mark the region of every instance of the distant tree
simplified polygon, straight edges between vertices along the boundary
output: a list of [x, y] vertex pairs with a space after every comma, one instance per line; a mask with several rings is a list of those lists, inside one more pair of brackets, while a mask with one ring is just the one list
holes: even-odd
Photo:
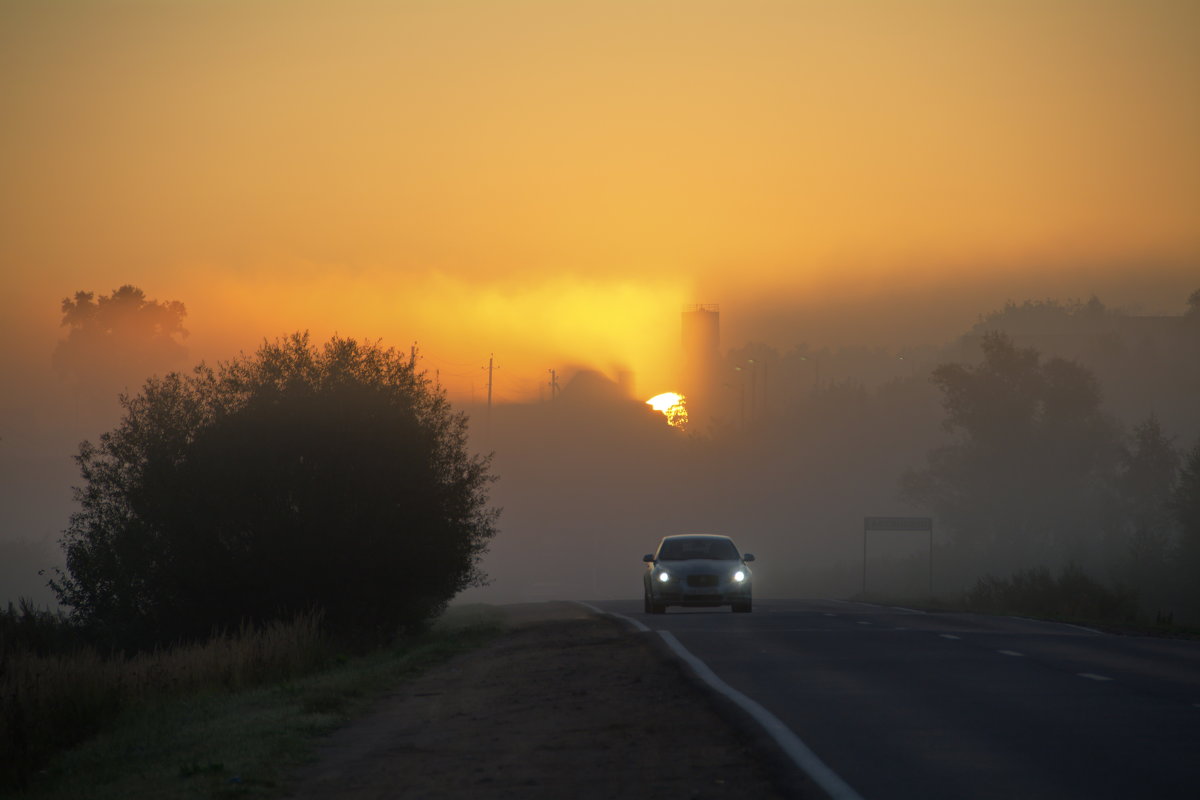
[[1183, 554], [1183, 566], [1188, 572], [1188, 582], [1200, 601], [1200, 592], [1195, 588], [1197, 584], [1196, 577], [1200, 572], [1200, 440], [1188, 453], [1179, 474], [1179, 479], [1171, 498], [1171, 508], [1181, 533], [1181, 550]]
[[1133, 428], [1130, 444], [1121, 447], [1116, 487], [1125, 507], [1125, 513], [1133, 532], [1162, 530], [1171, 524], [1170, 499], [1180, 467], [1180, 456], [1154, 414]]
[[1011, 334], [1050, 334], [1093, 332], [1103, 327], [1114, 313], [1093, 295], [1086, 304], [1077, 300], [1065, 302], [1055, 299], [1036, 301], [1027, 300], [1019, 305], [1011, 301], [1007, 302], [1003, 309], [983, 315], [971, 331], [978, 334], [999, 330]]
[[959, 543], [974, 549], [984, 558], [1006, 560], [1012, 568], [1050, 561], [1066, 562], [1099, 530], [1099, 499], [1115, 460], [1116, 427], [1100, 409], [1100, 391], [1095, 377], [1080, 365], [1057, 358], [1043, 361], [1036, 349], [1016, 347], [1006, 335], [994, 331], [982, 337], [983, 363], [973, 367], [949, 362], [934, 369], [932, 380], [942, 393], [946, 416], [943, 425], [954, 437], [953, 443], [929, 452], [927, 468], [907, 474], [902, 483], [903, 494], [911, 501], [936, 511], [954, 533]]
[[415, 356], [335, 337], [318, 350], [304, 334], [297, 334], [213, 369], [201, 364], [190, 377], [174, 373], [148, 380], [140, 394], [122, 399], [124, 419], [96, 445], [85, 441], [77, 458], [84, 482], [64, 540], [68, 571], [51, 585], [79, 619], [127, 641], [146, 642], [205, 635], [215, 627], [284, 617], [316, 607], [322, 609], [333, 632], [357, 636], [384, 635], [423, 623], [459, 591], [483, 580], [477, 563], [493, 535], [496, 513], [487, 506], [488, 460], [466, 452], [466, 421], [416, 368]]
[[112, 394], [128, 386], [136, 386], [148, 375], [175, 367], [187, 354], [180, 340], [188, 335], [182, 324], [187, 312], [184, 304], [178, 301], [162, 302], [147, 299], [143, 290], [131, 285], [123, 285], [107, 296], [81, 291], [62, 301], [62, 326], [69, 328], [68, 337], [59, 342], [52, 357], [57, 371], [87, 393]]
[[1200, 319], [1200, 288], [1190, 294], [1187, 300], [1188, 309], [1185, 313], [1185, 317], [1192, 319]]
[[1112, 497], [1113, 506], [1108, 523], [1120, 546], [1114, 554], [1120, 558], [1118, 565], [1120, 571], [1150, 605], [1162, 606], [1169, 596], [1170, 561], [1175, 548], [1174, 533], [1175, 526], [1170, 502], [1180, 466], [1180, 456], [1154, 414], [1134, 427], [1128, 442], [1120, 447]]

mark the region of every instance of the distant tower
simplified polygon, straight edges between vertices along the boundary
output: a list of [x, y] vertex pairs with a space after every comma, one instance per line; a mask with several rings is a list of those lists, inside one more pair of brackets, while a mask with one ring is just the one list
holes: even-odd
[[682, 392], [686, 396], [691, 424], [697, 429], [707, 428], [712, 419], [718, 400], [719, 349], [720, 345], [719, 306], [714, 304], [685, 305], [681, 312]]

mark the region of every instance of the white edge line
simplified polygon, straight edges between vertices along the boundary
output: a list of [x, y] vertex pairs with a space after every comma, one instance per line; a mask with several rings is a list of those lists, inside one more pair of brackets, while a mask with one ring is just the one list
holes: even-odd
[[733, 702], [752, 717], [774, 740], [795, 765], [823, 789], [832, 800], [862, 800], [860, 795], [820, 760], [814, 752], [780, 720], [758, 703], [730, 686], [720, 678], [702, 661], [685, 648], [671, 632], [659, 629], [658, 633], [666, 644], [710, 687]]
[[[860, 795], [820, 760], [818, 756], [781, 721], [755, 701], [730, 686], [721, 679], [702, 661], [685, 648], [671, 632], [659, 630], [657, 632], [670, 649], [692, 669], [694, 673], [714, 690], [726, 697], [751, 716], [772, 738], [797, 767], [817, 784], [829, 795], [830, 800], [864, 800]], [[580, 605], [598, 614], [615, 618], [628, 623], [641, 633], [652, 630], [636, 619], [615, 612], [611, 612], [582, 601], [575, 601]]]
[[1064, 622], [1011, 615], [1004, 615], [1005, 618], [1019, 621], [1039, 623], [1047, 625], [1056, 625], [1075, 629], [1097, 635], [1106, 635], [1104, 631], [1080, 625]]
[[649, 632], [651, 629], [640, 621], [624, 615], [614, 612], [607, 611], [588, 603], [580, 601], [574, 601], [578, 604], [600, 615], [612, 617], [627, 623], [634, 627], [638, 632]]

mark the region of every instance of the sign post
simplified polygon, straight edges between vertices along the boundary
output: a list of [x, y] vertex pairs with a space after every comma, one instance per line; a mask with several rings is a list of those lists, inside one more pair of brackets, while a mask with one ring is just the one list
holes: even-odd
[[864, 517], [863, 553], [863, 569], [862, 592], [866, 594], [867, 582], [867, 532], [929, 532], [929, 594], [933, 595], [933, 519], [928, 517]]

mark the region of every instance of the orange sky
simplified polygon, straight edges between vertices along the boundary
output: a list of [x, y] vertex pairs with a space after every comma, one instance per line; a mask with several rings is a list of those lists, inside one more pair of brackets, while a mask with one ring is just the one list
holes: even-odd
[[[459, 398], [482, 390], [481, 366], [496, 352], [502, 398], [535, 398], [547, 367], [633, 368], [643, 394], [667, 390], [681, 303], [721, 302], [728, 344], [756, 333], [755, 317], [827, 319], [827, 338], [854, 336], [884, 344], [949, 336], [1009, 298], [1089, 295], [1177, 314], [1188, 291], [1200, 285], [1200, 3], [1183, 0], [1040, 0], [860, 2], [438, 1], [159, 0], [152, 2], [6, 0], [0, 7], [0, 259], [8, 290], [0, 309], [5, 364], [48, 365], [62, 297], [82, 288], [105, 292], [131, 281], [156, 299], [186, 302], [193, 353], [212, 358], [298, 328], [376, 338], [404, 347], [417, 340]], [[911, 309], [877, 328], [889, 303]]]

